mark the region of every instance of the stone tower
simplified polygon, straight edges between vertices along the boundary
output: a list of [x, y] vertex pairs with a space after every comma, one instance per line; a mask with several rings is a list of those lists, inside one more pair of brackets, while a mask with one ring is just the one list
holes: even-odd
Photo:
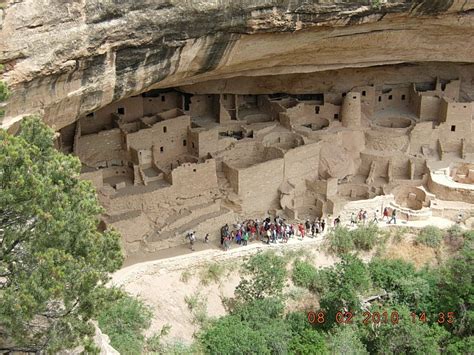
[[341, 122], [344, 127], [359, 127], [361, 124], [361, 98], [360, 93], [356, 92], [348, 92], [344, 98], [341, 110]]

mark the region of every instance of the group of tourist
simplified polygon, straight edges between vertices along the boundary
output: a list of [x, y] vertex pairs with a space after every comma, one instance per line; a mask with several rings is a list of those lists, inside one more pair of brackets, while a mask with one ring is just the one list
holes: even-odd
[[326, 227], [326, 220], [319, 218], [311, 222], [307, 219], [305, 223], [292, 224], [286, 222], [286, 220], [277, 216], [272, 220], [269, 216], [262, 221], [257, 219], [253, 220], [246, 220], [241, 223], [234, 224], [232, 228], [227, 224], [221, 228], [221, 236], [220, 243], [224, 250], [229, 250], [231, 243], [246, 246], [251, 241], [262, 241], [267, 244], [274, 243], [287, 243], [289, 239], [299, 235], [302, 239], [306, 236], [314, 237], [321, 233], [323, 233]]
[[[313, 238], [323, 233], [329, 226], [338, 227], [341, 223], [341, 217], [337, 216], [331, 223], [331, 219], [318, 218], [312, 221], [308, 219], [304, 222], [296, 223], [298, 224], [289, 223], [283, 218], [277, 216], [272, 220], [269, 216], [261, 221], [258, 219], [251, 219], [236, 223], [231, 228], [228, 223], [222, 227], [220, 231], [220, 245], [225, 251], [229, 250], [232, 242], [242, 246], [247, 246], [250, 241], [260, 241], [267, 244], [274, 243], [287, 243], [289, 239], [297, 236], [303, 239], [307, 236]], [[350, 226], [361, 225], [365, 225], [368, 220], [368, 214], [367, 210], [361, 209], [357, 214], [353, 212], [350, 218]], [[396, 223], [397, 210], [393, 209], [390, 213], [389, 208], [385, 207], [382, 214], [381, 221], [387, 220], [387, 224]], [[190, 243], [191, 250], [194, 250], [194, 246], [196, 239], [196, 231], [189, 231], [186, 236]], [[379, 223], [378, 214], [380, 210], [376, 210], [370, 223]], [[209, 234], [205, 234], [204, 243], [209, 243]]]

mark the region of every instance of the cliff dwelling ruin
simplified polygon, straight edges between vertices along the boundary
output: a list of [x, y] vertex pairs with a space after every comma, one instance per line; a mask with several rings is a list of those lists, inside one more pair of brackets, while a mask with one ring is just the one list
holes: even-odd
[[57, 149], [76, 155], [82, 161], [82, 178], [93, 181], [104, 209], [103, 226], [114, 226], [122, 235], [127, 256], [153, 252], [185, 242], [184, 235], [190, 229], [217, 240], [220, 226], [250, 217], [283, 216], [291, 220], [341, 215], [343, 220], [364, 207], [370, 214], [385, 207], [396, 208], [401, 219], [420, 220], [436, 216], [452, 219], [474, 217], [474, 140], [473, 135], [474, 93], [473, 2], [460, 1], [396, 0], [244, 1], [130, 1], [94, 2], [21, 0], [9, 1], [6, 9], [0, 8], [0, 25], [5, 41], [0, 56], [5, 69], [3, 79], [11, 91], [0, 125], [15, 132], [22, 118], [36, 113], [57, 132]]
[[365, 208], [381, 211], [385, 207], [396, 208], [404, 220], [426, 219], [433, 215], [454, 218], [460, 213], [473, 214], [474, 192], [474, 151], [472, 123], [474, 103], [460, 100], [460, 80], [438, 80], [434, 82], [357, 86], [346, 92], [327, 92], [295, 95], [282, 93], [274, 94], [191, 93], [177, 90], [154, 90], [118, 101], [83, 117], [60, 130], [58, 145], [62, 151], [76, 154], [83, 164], [82, 178], [92, 180], [106, 209], [104, 223], [121, 231], [127, 254], [150, 252], [183, 243], [183, 235], [190, 229], [213, 235], [217, 241], [221, 225], [241, 218], [272, 215], [283, 215], [293, 220], [333, 215], [347, 216], [358, 209], [363, 199]]

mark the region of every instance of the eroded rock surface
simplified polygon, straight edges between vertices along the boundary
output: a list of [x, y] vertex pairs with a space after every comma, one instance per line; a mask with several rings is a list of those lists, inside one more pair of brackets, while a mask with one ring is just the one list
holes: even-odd
[[[363, 69], [384, 66], [389, 72], [394, 64], [409, 63], [414, 70], [405, 70], [406, 76], [421, 72], [432, 79], [440, 73], [430, 68], [440, 63], [451, 79], [463, 77], [466, 71], [472, 72], [472, 67], [464, 64], [473, 62], [474, 15], [472, 2], [457, 0], [434, 1], [420, 0], [390, 0], [373, 7], [368, 0], [319, 2], [271, 0], [218, 1], [148, 0], [124, 1], [76, 0], [61, 1], [33, 0], [10, 0], [0, 12], [1, 38], [0, 62], [7, 64], [5, 77], [13, 93], [1, 126], [10, 126], [26, 114], [41, 113], [49, 124], [59, 130], [84, 115], [110, 103], [155, 88], [180, 87], [212, 80], [216, 86], [226, 85], [232, 77], [245, 82], [245, 77], [274, 76], [268, 85], [262, 80], [249, 80], [246, 92], [261, 93], [285, 88], [285, 92], [305, 92], [306, 74], [346, 68], [343, 74], [361, 78], [374, 72]], [[332, 75], [323, 75], [318, 85], [329, 87], [337, 85]], [[236, 92], [242, 88], [230, 85], [228, 92]], [[423, 70], [415, 70], [423, 61]], [[468, 79], [464, 85], [473, 85]]]

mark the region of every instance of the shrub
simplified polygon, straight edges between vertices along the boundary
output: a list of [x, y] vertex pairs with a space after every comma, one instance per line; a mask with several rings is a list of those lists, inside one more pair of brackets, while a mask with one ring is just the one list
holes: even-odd
[[317, 274], [317, 270], [314, 266], [309, 263], [305, 261], [296, 260], [294, 264], [292, 275], [292, 279], [295, 285], [310, 289], [312, 285], [316, 278]]
[[347, 228], [342, 226], [338, 226], [330, 232], [328, 236], [327, 241], [329, 247], [329, 251], [338, 255], [346, 254], [353, 250], [355, 247], [350, 230]]
[[187, 270], [186, 270], [182, 272], [180, 277], [180, 281], [184, 282], [182, 283], [187, 283], [190, 279], [192, 275], [191, 271]]
[[281, 296], [286, 277], [286, 262], [284, 258], [276, 255], [274, 252], [266, 252], [264, 253], [259, 253], [253, 256], [243, 264], [243, 274], [248, 277], [241, 280], [235, 291], [236, 297], [241, 300], [246, 301], [265, 298], [267, 296]]
[[106, 305], [102, 310], [98, 317], [99, 326], [103, 333], [107, 334], [110, 338], [111, 346], [121, 353], [141, 353], [145, 343], [145, 338], [142, 332], [150, 326], [152, 315], [150, 308], [139, 299], [123, 293], [121, 297], [116, 302]]
[[440, 245], [443, 238], [443, 234], [441, 230], [438, 228], [434, 226], [425, 226], [420, 232], [416, 239], [416, 242], [427, 246], [433, 248], [438, 248]]
[[217, 263], [211, 263], [206, 266], [206, 267], [202, 269], [200, 276], [200, 280], [204, 285], [208, 285], [212, 282], [218, 283], [220, 281], [224, 274], [226, 269], [224, 265]]
[[324, 336], [318, 332], [314, 330], [310, 329], [305, 329], [300, 333], [296, 334], [290, 341], [289, 346], [290, 353], [299, 354], [329, 354], [329, 352]]
[[367, 251], [371, 250], [379, 241], [379, 231], [378, 227], [374, 224], [370, 224], [366, 226], [361, 226], [351, 231], [350, 232], [352, 238], [356, 249]]

